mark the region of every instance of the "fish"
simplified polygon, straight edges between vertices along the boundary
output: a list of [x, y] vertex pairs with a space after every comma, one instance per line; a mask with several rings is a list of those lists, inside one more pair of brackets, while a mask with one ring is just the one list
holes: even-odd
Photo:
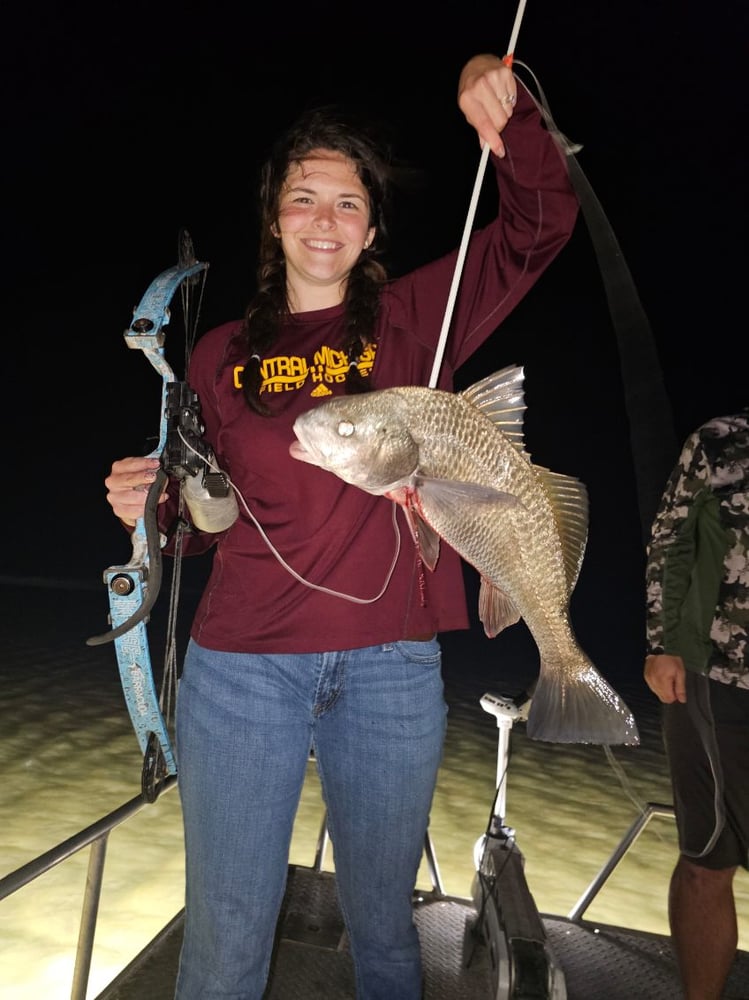
[[639, 735], [633, 713], [580, 646], [570, 621], [570, 599], [579, 576], [588, 540], [589, 500], [584, 482], [533, 463], [526, 449], [524, 431], [524, 368], [510, 364], [457, 393], [413, 384], [333, 398], [299, 415], [293, 426], [295, 437], [289, 448], [291, 457], [314, 465], [371, 494], [385, 497], [402, 507], [419, 554], [429, 571], [436, 569], [442, 540], [480, 575], [478, 614], [489, 639], [522, 619], [532, 636], [539, 654], [539, 671], [527, 716], [526, 731], [530, 738], [546, 742], [639, 745]]

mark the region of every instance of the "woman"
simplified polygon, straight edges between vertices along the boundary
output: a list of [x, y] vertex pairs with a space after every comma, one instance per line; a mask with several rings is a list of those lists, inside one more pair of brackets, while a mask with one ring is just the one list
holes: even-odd
[[[334, 394], [405, 384], [428, 384], [456, 264], [455, 253], [390, 282], [376, 258], [385, 236], [386, 162], [368, 137], [321, 111], [306, 116], [279, 141], [262, 173], [258, 289], [245, 317], [203, 335], [192, 355], [188, 380], [200, 399], [207, 440], [245, 505], [234, 525], [216, 536], [199, 531], [188, 539], [187, 553], [215, 547], [212, 571], [193, 623], [178, 694], [177, 745], [187, 858], [185, 935], [176, 995], [179, 1000], [260, 999], [266, 985], [276, 922], [284, 891], [292, 826], [312, 748], [317, 762], [332, 841], [339, 898], [350, 940], [359, 1000], [419, 1000], [423, 988], [418, 939], [412, 918], [412, 899], [447, 725], [437, 632], [469, 627], [460, 560], [445, 547], [435, 573], [423, 572], [407, 529], [388, 500], [371, 496], [288, 454], [297, 415]], [[460, 76], [458, 106], [491, 152], [499, 188], [499, 217], [471, 237], [438, 387], [452, 389], [452, 374], [493, 332], [564, 246], [576, 220], [577, 206], [564, 163], [533, 102], [501, 59], [484, 53], [469, 60]], [[154, 479], [157, 460], [130, 457], [114, 463], [106, 484], [113, 511], [128, 525], [143, 515], [144, 489]], [[162, 526], [175, 515], [174, 483], [160, 510]]]

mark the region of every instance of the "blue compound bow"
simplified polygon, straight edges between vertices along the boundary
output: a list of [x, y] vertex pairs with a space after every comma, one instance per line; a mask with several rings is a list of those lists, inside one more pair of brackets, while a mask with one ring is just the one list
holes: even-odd
[[[111, 631], [87, 640], [89, 646], [114, 641], [121, 681], [129, 713], [144, 757], [142, 776], [142, 796], [153, 803], [167, 778], [178, 771], [167, 723], [176, 682], [176, 670], [173, 643], [174, 621], [170, 622], [166, 661], [161, 696], [156, 692], [146, 629], [149, 615], [158, 595], [162, 578], [162, 547], [165, 541], [157, 525], [158, 502], [171, 474], [183, 479], [196, 472], [201, 463], [201, 431], [197, 398], [185, 382], [178, 381], [164, 357], [164, 328], [170, 321], [170, 303], [177, 290], [181, 289], [186, 326], [189, 318], [188, 297], [193, 287], [203, 283], [209, 264], [196, 260], [188, 232], [181, 231], [178, 264], [156, 276], [133, 313], [133, 321], [124, 336], [128, 347], [141, 350], [162, 377], [162, 400], [159, 442], [149, 456], [159, 458], [162, 464], [148, 492], [143, 517], [139, 518], [132, 533], [132, 554], [129, 563], [109, 567], [104, 572], [104, 581], [108, 589]], [[178, 521], [177, 553], [181, 550], [182, 522]], [[193, 335], [188, 329], [188, 349]], [[192, 442], [186, 450], [184, 444], [186, 438]], [[165, 710], [165, 696], [169, 704]]]

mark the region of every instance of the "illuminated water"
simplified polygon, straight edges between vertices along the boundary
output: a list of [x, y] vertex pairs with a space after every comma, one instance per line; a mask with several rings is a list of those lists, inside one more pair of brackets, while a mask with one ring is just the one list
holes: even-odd
[[[0, 876], [12, 871], [139, 794], [140, 755], [120, 690], [113, 649], [86, 647], [85, 637], [105, 630], [106, 601], [102, 594], [68, 589], [2, 587], [3, 609], [0, 631], [2, 700], [0, 739]], [[636, 714], [642, 740], [639, 748], [615, 748], [616, 770], [599, 747], [544, 744], [527, 740], [522, 723], [513, 730], [506, 817], [526, 858], [526, 873], [540, 911], [567, 915], [647, 801], [669, 803], [670, 797], [654, 701], [641, 684], [637, 663], [630, 683], [615, 684]], [[513, 694], [534, 675], [535, 663], [520, 625], [490, 644], [471, 635], [447, 637], [443, 645], [450, 721], [445, 757], [434, 805], [431, 830], [446, 891], [462, 897], [470, 893], [473, 846], [490, 816], [497, 765], [496, 723], [478, 704], [484, 691]], [[89, 994], [94, 997], [182, 905], [182, 847], [178, 794], [172, 790], [110, 837]], [[0, 903], [0, 988], [4, 1000], [68, 1000], [88, 856], [83, 852]], [[666, 891], [676, 849], [671, 821], [654, 819], [586, 916], [605, 923], [621, 924], [666, 933]], [[322, 816], [317, 780], [310, 770], [294, 838], [292, 861], [311, 863]], [[749, 948], [749, 879], [741, 872], [736, 887], [744, 948]], [[420, 884], [430, 886], [425, 868]]]

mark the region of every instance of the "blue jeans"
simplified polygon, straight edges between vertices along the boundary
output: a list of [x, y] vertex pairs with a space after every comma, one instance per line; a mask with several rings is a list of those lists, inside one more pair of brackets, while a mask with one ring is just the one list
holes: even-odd
[[267, 980], [276, 924], [285, 888], [291, 834], [312, 746], [315, 753], [327, 813], [340, 903], [349, 936], [359, 1000], [420, 1000], [422, 977], [418, 936], [413, 923], [412, 901], [447, 724], [437, 639], [426, 641], [404, 641], [340, 652], [274, 655], [222, 653], [189, 644], [177, 699], [177, 745], [186, 852], [186, 921], [176, 1000], [261, 1000]]

